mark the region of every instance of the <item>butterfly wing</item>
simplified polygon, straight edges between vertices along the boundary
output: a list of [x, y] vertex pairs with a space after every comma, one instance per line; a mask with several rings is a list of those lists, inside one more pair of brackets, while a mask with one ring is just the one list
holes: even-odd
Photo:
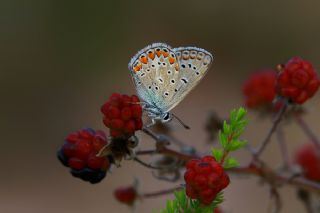
[[[170, 96], [168, 90], [169, 84], [170, 86], [169, 78], [175, 79], [179, 74], [179, 63], [177, 59], [176, 55], [169, 45], [162, 43], [155, 43], [148, 46], [139, 51], [131, 60], [128, 66], [131, 73], [136, 87], [137, 93], [141, 99], [149, 105], [159, 109], [160, 114], [167, 105], [167, 101]], [[168, 76], [172, 76], [171, 78]]]
[[173, 50], [175, 53], [179, 62], [180, 69], [178, 70], [177, 75], [173, 75], [173, 79], [169, 80], [170, 85], [169, 89], [170, 95], [166, 102], [167, 104], [162, 108], [166, 112], [170, 111], [173, 108], [184, 99], [187, 94], [196, 86], [205, 75], [212, 64], [213, 58], [212, 54], [205, 50], [200, 48], [192, 47], [180, 47], [178, 48], [174, 48]]

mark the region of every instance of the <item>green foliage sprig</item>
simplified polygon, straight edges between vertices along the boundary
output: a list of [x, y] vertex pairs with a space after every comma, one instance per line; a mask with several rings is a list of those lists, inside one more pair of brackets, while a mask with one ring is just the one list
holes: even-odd
[[233, 168], [239, 165], [236, 159], [228, 156], [230, 152], [236, 151], [244, 147], [247, 143], [247, 141], [239, 139], [239, 138], [244, 131], [247, 124], [248, 124], [248, 120], [244, 119], [247, 111], [242, 107], [237, 110], [233, 110], [230, 115], [230, 122], [224, 121], [222, 130], [220, 130], [219, 135], [219, 142], [222, 148], [220, 149], [213, 149], [212, 154], [218, 162], [222, 164], [225, 169]]

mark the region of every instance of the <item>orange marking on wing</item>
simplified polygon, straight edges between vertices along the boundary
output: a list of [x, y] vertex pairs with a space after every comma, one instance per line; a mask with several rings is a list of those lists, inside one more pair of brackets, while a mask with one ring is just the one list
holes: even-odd
[[175, 58], [171, 57], [169, 57], [169, 63], [172, 64], [175, 62]]
[[157, 51], [156, 50], [156, 54], [159, 58], [161, 56], [162, 52], [161, 50]]
[[142, 64], [141, 63], [137, 64], [137, 65], [133, 67], [133, 70], [136, 72], [140, 71], [142, 67]]
[[149, 53], [148, 52], [148, 57], [153, 60], [155, 57], [155, 53], [153, 52]]
[[185, 60], [189, 59], [189, 56], [187, 55], [182, 55], [182, 58]]
[[178, 62], [175, 66], [175, 70], [178, 71], [179, 71], [179, 66]]
[[146, 56], [142, 56], [140, 59], [140, 60], [143, 64], [147, 64], [148, 60]]
[[169, 54], [169, 52], [162, 51], [163, 56], [166, 58]]

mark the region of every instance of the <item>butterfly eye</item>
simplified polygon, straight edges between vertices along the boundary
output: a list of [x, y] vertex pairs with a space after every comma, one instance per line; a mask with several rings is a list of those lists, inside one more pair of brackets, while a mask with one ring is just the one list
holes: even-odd
[[181, 64], [181, 67], [184, 68], [186, 67], [185, 64]]
[[193, 69], [196, 70], [196, 67], [194, 65]]
[[164, 117], [163, 116], [163, 121], [167, 122], [171, 120], [172, 118], [169, 113], [166, 113]]
[[200, 73], [198, 72], [196, 72], [196, 75], [200, 75]]
[[164, 96], [168, 97], [166, 96], [169, 96], [169, 94], [170, 93], [166, 92], [165, 91]]
[[173, 78], [170, 82], [173, 84], [175, 84], [175, 80]]

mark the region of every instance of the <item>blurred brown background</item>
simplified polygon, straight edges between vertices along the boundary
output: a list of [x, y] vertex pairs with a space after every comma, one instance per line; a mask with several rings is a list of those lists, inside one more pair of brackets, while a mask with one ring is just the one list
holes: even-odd
[[[65, 135], [82, 127], [104, 128], [99, 108], [112, 92], [135, 93], [127, 68], [127, 64], [136, 51], [153, 42], [162, 41], [174, 46], [194, 45], [204, 48], [214, 53], [215, 61], [212, 69], [201, 84], [174, 110], [193, 129], [189, 132], [177, 126], [176, 135], [190, 144], [202, 150], [210, 149], [205, 145], [206, 135], [203, 127], [208, 111], [213, 110], [225, 117], [231, 109], [242, 105], [241, 86], [249, 73], [258, 68], [272, 67], [287, 60], [291, 57], [297, 55], [309, 60], [320, 70], [319, 54], [320, 22], [320, 1], [261, 1], [220, 1], [214, 0], [192, 1], [85, 1], [72, 2], [68, 1], [0, 1], [0, 98], [0, 127], [1, 131], [0, 166], [0, 212], [9, 213], [75, 212], [80, 213], [130, 212], [129, 208], [118, 203], [113, 199], [112, 190], [118, 186], [130, 184], [135, 176], [141, 180], [141, 191], [147, 192], [161, 188], [169, 188], [170, 184], [153, 179], [149, 170], [130, 162], [124, 162], [122, 168], [116, 169], [99, 185], [90, 185], [72, 177], [55, 157], [56, 151], [63, 141]], [[269, 201], [268, 187], [259, 187], [255, 178], [233, 178], [232, 183], [225, 193], [227, 198], [222, 207], [228, 212], [241, 213], [267, 212]], [[270, 120], [259, 121], [255, 113], [250, 113], [251, 122], [245, 136], [253, 145], [260, 142], [270, 126]], [[302, 205], [296, 201], [293, 188], [285, 188], [280, 192], [284, 199], [284, 212], [304, 212]], [[295, 124], [288, 124], [285, 129], [290, 150], [295, 150], [298, 145], [305, 142], [306, 138]], [[320, 133], [319, 118], [320, 99], [319, 95], [306, 105], [310, 113], [305, 117], [316, 131]], [[137, 208], [137, 212], [150, 212], [164, 207], [167, 197], [143, 201]], [[275, 143], [268, 148], [265, 156], [274, 167], [279, 166], [280, 157]], [[244, 150], [236, 154], [244, 164], [250, 158]], [[148, 144], [149, 138], [142, 138], [142, 144]]]

